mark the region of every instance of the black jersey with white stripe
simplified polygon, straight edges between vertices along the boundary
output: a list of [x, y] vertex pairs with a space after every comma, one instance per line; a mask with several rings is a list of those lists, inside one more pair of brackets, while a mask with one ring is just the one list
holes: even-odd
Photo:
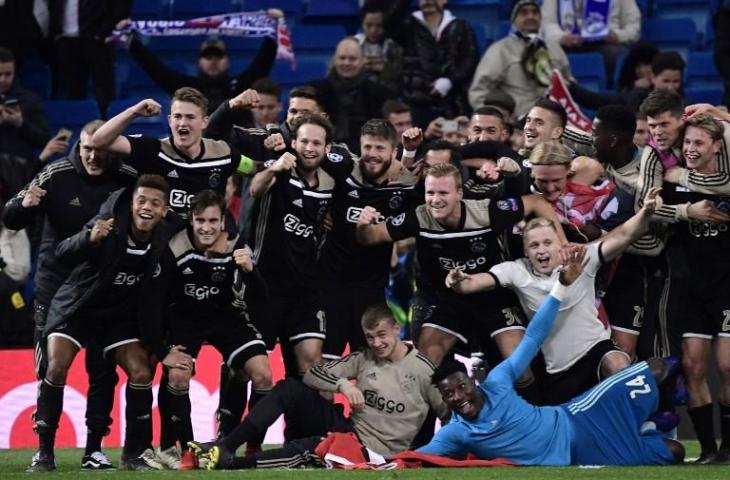
[[214, 253], [202, 251], [195, 248], [190, 227], [179, 232], [172, 237], [161, 257], [158, 270], [154, 274], [152, 289], [156, 286], [168, 289], [167, 303], [171, 308], [170, 317], [181, 316], [188, 317], [193, 316], [199, 320], [213, 321], [228, 314], [243, 315], [247, 313], [246, 299], [248, 295], [264, 295], [265, 288], [261, 279], [255, 268], [253, 272], [246, 273], [234, 262], [233, 251], [244, 247], [245, 243], [239, 236], [229, 237], [223, 251]]
[[323, 220], [332, 200], [334, 185], [334, 179], [321, 169], [317, 169], [317, 186], [311, 187], [296, 172], [288, 171], [277, 174], [273, 186], [256, 202], [253, 213], [254, 237], [251, 243], [254, 249], [254, 258], [270, 288], [284, 295], [297, 295], [298, 293], [288, 290], [293, 288], [311, 291], [316, 290], [317, 272], [317, 262], [322, 234], [321, 230]]
[[356, 241], [356, 225], [364, 206], [370, 206], [379, 211], [385, 220], [397, 217], [420, 203], [416, 197], [417, 178], [405, 169], [395, 179], [379, 184], [374, 184], [367, 181], [361, 172], [359, 159], [354, 159], [331, 153], [323, 166], [334, 178], [336, 183], [331, 213], [333, 224], [332, 230], [328, 234], [322, 250], [320, 269], [326, 281], [338, 284], [344, 282], [383, 288], [387, 283], [392, 248], [390, 244], [363, 246]]
[[412, 237], [416, 238], [417, 256], [422, 276], [428, 288], [437, 291], [446, 292], [445, 279], [450, 269], [460, 269], [470, 274], [487, 272], [491, 267], [503, 261], [498, 236], [503, 230], [522, 220], [524, 215], [524, 206], [520, 198], [505, 198], [498, 200], [462, 200], [461, 205], [461, 217], [457, 228], [451, 229], [443, 226], [431, 215], [427, 205], [422, 205], [400, 217], [389, 220], [386, 225], [391, 238], [398, 240]]
[[224, 195], [227, 178], [238, 169], [241, 162], [241, 154], [226, 142], [205, 138], [201, 138], [201, 151], [197, 158], [192, 159], [176, 148], [170, 138], [159, 139], [148, 137], [128, 136], [132, 151], [126, 161], [138, 170], [139, 174], [158, 174], [166, 179], [169, 185], [169, 205], [178, 214], [187, 217], [190, 200], [197, 193], [206, 189], [212, 189]]

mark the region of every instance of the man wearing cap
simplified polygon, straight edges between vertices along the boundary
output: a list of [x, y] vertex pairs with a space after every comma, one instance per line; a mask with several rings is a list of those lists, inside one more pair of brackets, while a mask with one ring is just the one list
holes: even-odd
[[482, 106], [485, 97], [495, 92], [502, 92], [510, 95], [516, 103], [514, 114], [518, 117], [525, 115], [536, 101], [545, 95], [550, 84], [551, 69], [557, 68], [566, 79], [572, 78], [567, 57], [558, 43], [542, 39], [540, 35], [541, 19], [539, 2], [532, 0], [520, 0], [515, 5], [511, 13], [512, 28], [509, 35], [491, 45], [484, 54], [476, 70], [469, 92], [469, 102], [474, 109]]
[[[219, 39], [208, 39], [201, 44], [198, 63], [199, 71], [196, 77], [174, 70], [152, 52], [137, 38], [132, 39], [129, 50], [132, 56], [152, 79], [164, 90], [171, 95], [178, 89], [185, 86], [192, 87], [202, 92], [208, 100], [211, 113], [226, 99], [234, 97], [250, 87], [255, 80], [269, 75], [276, 56], [277, 43], [275, 38], [265, 37], [257, 54], [248, 66], [234, 77], [230, 73], [230, 59], [224, 42]], [[269, 9], [267, 13], [274, 18], [281, 19], [284, 15], [280, 9]]]

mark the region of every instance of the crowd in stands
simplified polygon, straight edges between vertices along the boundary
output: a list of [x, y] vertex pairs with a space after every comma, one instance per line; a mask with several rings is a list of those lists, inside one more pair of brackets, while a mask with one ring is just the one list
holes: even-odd
[[[475, 360], [475, 379], [517, 354], [520, 368], [495, 373], [530, 404], [556, 406], [572, 400], [607, 378], [643, 365], [663, 386], [658, 401], [663, 420], [674, 414], [673, 394], [686, 388], [688, 411], [702, 448], [700, 463], [730, 463], [730, 272], [730, 1], [671, 2], [675, 11], [660, 0], [483, 0], [362, 0], [353, 2], [212, 0], [204, 7], [180, 0], [6, 0], [0, 3], [0, 316], [0, 346], [36, 348], [39, 400], [35, 418], [40, 447], [30, 468], [36, 472], [55, 468], [53, 449], [67, 373], [79, 348], [86, 348], [90, 387], [84, 468], [109, 468], [100, 443], [107, 432], [117, 365], [127, 373], [127, 431], [121, 464], [128, 469], [177, 468], [202, 460], [216, 469], [308, 465], [319, 438], [331, 431], [355, 433], [364, 446], [383, 455], [425, 445], [424, 453], [468, 453], [432, 439], [435, 417], [448, 420], [448, 408], [465, 419], [478, 418], [468, 384], [463, 405], [448, 400], [460, 371], [448, 369], [454, 352]], [[156, 37], [112, 35], [139, 19], [184, 19], [262, 9], [277, 27], [290, 25], [297, 62], [276, 60], [281, 38]], [[218, 441], [195, 442], [188, 392], [195, 357], [205, 341], [223, 354]], [[158, 450], [153, 450], [150, 414], [155, 361], [165, 370], [159, 403], [163, 430]], [[560, 76], [573, 99], [593, 121], [589, 131], [578, 128], [567, 105], [547, 98]], [[265, 431], [284, 412], [292, 429], [282, 450], [261, 452]], [[600, 457], [618, 463], [672, 463], [681, 457], [674, 442], [659, 443], [652, 458]], [[559, 276], [573, 289], [554, 298], [564, 305], [545, 322], [541, 305]], [[281, 344], [288, 380], [274, 387], [266, 353]], [[344, 393], [354, 412], [349, 419], [314, 391]], [[707, 385], [707, 364], [712, 360], [720, 372], [722, 389], [714, 398]], [[571, 458], [515, 455], [517, 463], [571, 463]], [[534, 339], [542, 352], [535, 361], [518, 346]], [[715, 442], [713, 400], [720, 410], [722, 442]], [[673, 37], [657, 27], [663, 20], [687, 33]], [[671, 358], [669, 376], [657, 362], [639, 363], [652, 357]], [[555, 322], [550, 335], [531, 324]], [[246, 443], [246, 457], [232, 455]]]

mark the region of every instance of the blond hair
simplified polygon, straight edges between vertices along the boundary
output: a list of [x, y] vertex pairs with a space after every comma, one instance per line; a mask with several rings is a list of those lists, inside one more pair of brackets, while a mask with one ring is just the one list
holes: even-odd
[[191, 103], [199, 107], [205, 117], [208, 114], [209, 103], [207, 98], [197, 89], [190, 87], [181, 87], [174, 92], [171, 100], [171, 104], [176, 101]]
[[553, 221], [547, 218], [541, 217], [537, 217], [532, 219], [527, 222], [523, 229], [523, 239], [529, 231], [544, 227], [548, 227], [557, 233], [558, 231], [556, 226]]
[[535, 146], [532, 151], [529, 160], [532, 165], [562, 165], [569, 167], [572, 160], [572, 156], [570, 150], [564, 145], [557, 141], [548, 141], [546, 142], [542, 142]]
[[685, 128], [692, 127], [700, 129], [706, 132], [710, 136], [713, 141], [720, 141], [723, 139], [724, 131], [724, 127], [709, 114], [699, 114], [685, 121]]
[[456, 185], [457, 189], [462, 189], [462, 177], [460, 172], [458, 168], [452, 164], [448, 163], [438, 164], [429, 167], [424, 174], [428, 177], [429, 176], [436, 178], [440, 178], [450, 176], [454, 178]]

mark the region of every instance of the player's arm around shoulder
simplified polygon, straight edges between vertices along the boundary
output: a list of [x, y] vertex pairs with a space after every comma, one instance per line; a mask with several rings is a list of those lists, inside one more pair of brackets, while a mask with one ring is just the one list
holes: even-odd
[[385, 222], [380, 222], [381, 212], [370, 206], [365, 206], [361, 212], [356, 227], [356, 237], [358, 242], [363, 245], [373, 245], [383, 243], [393, 242], [394, 241], [390, 234]]

